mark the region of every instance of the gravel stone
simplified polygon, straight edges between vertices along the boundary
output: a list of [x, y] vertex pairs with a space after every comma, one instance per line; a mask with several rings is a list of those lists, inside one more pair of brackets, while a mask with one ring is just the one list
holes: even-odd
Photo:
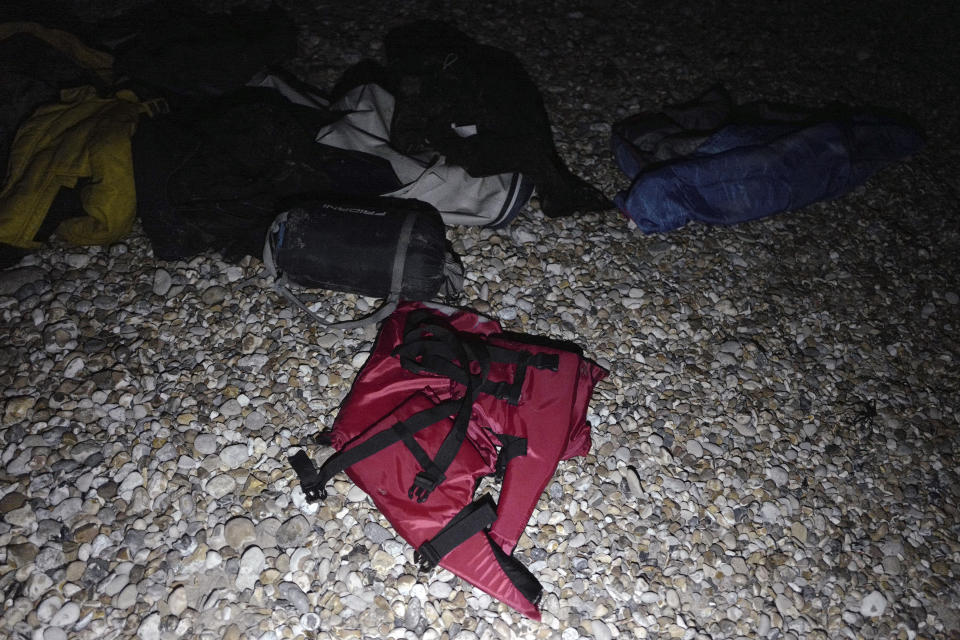
[[282, 582], [277, 587], [277, 591], [281, 597], [289, 602], [296, 610], [302, 614], [308, 613], [310, 609], [310, 603], [305, 593], [301, 590], [299, 586], [291, 582]]
[[369, 522], [364, 525], [363, 530], [364, 534], [369, 538], [372, 543], [378, 545], [385, 541], [394, 537], [393, 535], [389, 530], [375, 522]]
[[276, 533], [276, 538], [278, 546], [282, 548], [300, 547], [305, 543], [312, 530], [310, 523], [303, 515], [296, 515], [282, 523]]
[[193, 445], [197, 453], [203, 455], [209, 455], [218, 451], [217, 440], [215, 434], [201, 434], [195, 437]]
[[886, 598], [878, 591], [874, 590], [864, 597], [860, 604], [860, 614], [867, 617], [880, 617], [885, 611], [888, 604]]
[[27, 284], [31, 284], [43, 281], [47, 275], [47, 271], [41, 268], [32, 266], [25, 267], [0, 271], [0, 296], [9, 296], [16, 293]]
[[68, 637], [66, 631], [60, 627], [51, 626], [43, 630], [43, 634], [42, 636], [43, 640], [66, 640]]
[[242, 555], [240, 561], [238, 574], [236, 580], [236, 587], [241, 590], [253, 588], [256, 583], [259, 576], [264, 567], [265, 559], [265, 555], [259, 547], [251, 546]]
[[234, 444], [224, 447], [219, 453], [221, 462], [229, 468], [235, 468], [240, 466], [249, 459], [248, 448], [246, 444]]
[[137, 630], [137, 637], [141, 640], [159, 640], [161, 633], [160, 629], [161, 619], [159, 613], [151, 613], [142, 620]]
[[75, 602], [65, 602], [54, 614], [50, 620], [51, 626], [68, 627], [79, 621], [80, 611], [80, 606]]
[[172, 284], [172, 278], [169, 272], [164, 269], [157, 269], [154, 273], [153, 284], [152, 289], [155, 294], [161, 296], [165, 296], [170, 291]]
[[213, 499], [218, 499], [234, 492], [236, 488], [236, 480], [231, 476], [226, 474], [223, 474], [212, 477], [206, 484], [206, 491]]
[[184, 612], [188, 606], [188, 596], [186, 590], [183, 586], [178, 586], [170, 592], [167, 602], [169, 608], [172, 615], [179, 616], [184, 613]]
[[228, 292], [224, 286], [216, 285], [208, 288], [202, 293], [201, 298], [202, 303], [208, 306], [216, 305], [221, 303], [226, 299]]
[[238, 551], [244, 550], [248, 544], [256, 540], [257, 536], [253, 522], [246, 517], [238, 516], [227, 521], [224, 528], [224, 537], [227, 545]]
[[446, 582], [434, 581], [429, 584], [428, 592], [431, 596], [440, 599], [446, 599], [452, 592], [452, 587]]

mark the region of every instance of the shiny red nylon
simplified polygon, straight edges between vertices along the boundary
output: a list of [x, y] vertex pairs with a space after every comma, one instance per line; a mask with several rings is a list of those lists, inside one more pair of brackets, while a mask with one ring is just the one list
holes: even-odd
[[[431, 539], [441, 527], [458, 513], [463, 506], [472, 502], [475, 486], [480, 477], [493, 473], [497, 452], [491, 434], [483, 431], [472, 419], [466, 440], [446, 473], [447, 479], [437, 487], [425, 502], [420, 503], [408, 497], [407, 491], [420, 469], [407, 448], [401, 443], [397, 443], [350, 467], [346, 472], [356, 484], [369, 494], [377, 506], [391, 522], [398, 534], [416, 547]], [[390, 414], [372, 425], [361, 434], [347, 443], [344, 432], [334, 431], [332, 445], [339, 450], [354, 446], [401, 421], [442, 401], [429, 390], [414, 393]], [[418, 432], [414, 438], [432, 458], [443, 440], [452, 426], [452, 419], [447, 418]]]
[[[499, 324], [466, 311], [432, 307], [421, 303], [404, 303], [384, 322], [374, 348], [338, 413], [332, 434], [332, 445], [339, 450], [351, 447], [419, 411], [450, 398], [463, 396], [464, 387], [443, 376], [407, 371], [391, 353], [402, 341], [408, 314], [419, 309], [434, 309], [437, 316], [456, 330], [487, 337], [491, 344], [534, 353], [556, 354], [560, 362], [556, 372], [527, 367], [519, 405], [481, 393], [474, 404], [467, 437], [442, 482], [423, 504], [409, 498], [407, 492], [420, 468], [412, 454], [399, 442], [353, 465], [346, 474], [371, 497], [401, 537], [417, 547], [434, 536], [461, 508], [472, 502], [477, 480], [494, 472], [497, 457], [495, 433], [527, 438], [527, 455], [514, 458], [508, 466], [498, 502], [498, 518], [490, 530], [490, 539], [511, 554], [559, 460], [585, 454], [590, 448], [590, 432], [585, 415], [594, 385], [607, 374], [605, 370], [572, 352], [501, 338]], [[445, 556], [438, 564], [528, 616], [539, 620], [539, 610], [516, 589], [499, 565], [486, 536], [479, 532]], [[414, 438], [432, 458], [453, 424], [448, 418], [419, 432]], [[513, 381], [515, 365], [493, 362], [489, 377], [493, 381]]]
[[481, 393], [474, 407], [483, 412], [487, 420], [495, 424], [494, 431], [527, 438], [527, 455], [512, 459], [504, 477], [498, 504], [498, 518], [491, 528], [490, 535], [507, 553], [511, 553], [523, 532], [540, 496], [553, 476], [559, 461], [586, 454], [591, 446], [590, 428], [586, 420], [589, 401], [595, 384], [607, 375], [604, 369], [572, 352], [535, 346], [496, 338], [489, 341], [496, 345], [538, 353], [551, 353], [559, 355], [558, 372], [527, 369], [518, 407]]

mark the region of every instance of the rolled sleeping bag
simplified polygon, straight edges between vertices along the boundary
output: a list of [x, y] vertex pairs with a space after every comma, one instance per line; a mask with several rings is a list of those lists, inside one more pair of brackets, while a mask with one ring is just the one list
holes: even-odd
[[279, 215], [268, 232], [264, 249], [264, 263], [275, 280], [275, 289], [323, 324], [328, 324], [307, 308], [291, 290], [290, 286], [325, 289], [385, 298], [384, 302], [374, 313], [357, 320], [331, 324], [340, 328], [351, 328], [379, 321], [393, 311], [400, 299], [420, 301], [430, 300], [439, 295], [449, 295], [462, 289], [463, 267], [446, 240], [444, 224], [437, 210], [431, 205], [418, 200], [337, 194], [303, 202]]

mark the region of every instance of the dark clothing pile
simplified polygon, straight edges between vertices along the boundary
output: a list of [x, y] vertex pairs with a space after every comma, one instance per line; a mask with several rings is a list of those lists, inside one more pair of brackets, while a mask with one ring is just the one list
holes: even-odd
[[[0, 162], [5, 168], [16, 133], [25, 131], [39, 109], [65, 101], [75, 87], [87, 87], [85, 95], [109, 97], [115, 92], [145, 106], [142, 111], [160, 115], [146, 104], [151, 100], [173, 110], [170, 119], [151, 120], [145, 114], [133, 125], [145, 128], [143, 137], [136, 135], [139, 211], [161, 256], [182, 258], [209, 248], [231, 251], [253, 247], [248, 238], [259, 231], [261, 247], [267, 224], [256, 223], [253, 208], [239, 218], [216, 194], [223, 193], [274, 212], [270, 201], [294, 189], [291, 183], [302, 177], [299, 188], [323, 186], [305, 175], [288, 175], [275, 166], [263, 167], [269, 160], [291, 152], [292, 137], [288, 118], [272, 122], [268, 113], [246, 114], [248, 124], [256, 125], [242, 145], [237, 142], [245, 133], [228, 134], [231, 126], [242, 127], [236, 114], [230, 112], [219, 125], [209, 109], [225, 108], [230, 100], [218, 105], [213, 98], [240, 89], [258, 70], [295, 53], [295, 29], [278, 8], [257, 12], [240, 9], [229, 15], [205, 15], [183, 2], [163, 2], [140, 7], [123, 16], [94, 25], [64, 19], [50, 6], [8, 8], [3, 14], [17, 18], [35, 17], [57, 27], [67, 22], [87, 38], [29, 20], [0, 23]], [[0, 243], [0, 267], [15, 264], [33, 245], [46, 241], [62, 221], [88, 213], [90, 180], [66, 181], [44, 213], [8, 208], [7, 214], [25, 218], [46, 215], [36, 234], [4, 234], [17, 240]], [[213, 160], [210, 138], [202, 140], [206, 154], [194, 148], [203, 129], [220, 138], [218, 151], [228, 151], [234, 155]], [[317, 128], [329, 120], [322, 120], [303, 130], [295, 151], [319, 152], [311, 142]], [[103, 210], [96, 217], [111, 221], [122, 218], [121, 212]], [[192, 214], [207, 203], [215, 206], [195, 218]], [[273, 149], [272, 132], [287, 146]], [[20, 220], [5, 218], [6, 228], [16, 228]], [[102, 135], [90, 138], [90, 146], [102, 144]], [[130, 181], [130, 220], [133, 214], [133, 185]], [[54, 167], [59, 172], [69, 165], [65, 158]], [[33, 159], [17, 157], [19, 169]], [[125, 175], [135, 173], [128, 156]], [[80, 155], [94, 150], [76, 148], [68, 147]], [[183, 170], [185, 166], [196, 173], [187, 179]], [[208, 233], [198, 233], [198, 218]], [[241, 170], [230, 173], [231, 168], [245, 163]], [[255, 185], [247, 182], [256, 173]], [[110, 192], [109, 182], [100, 191]], [[92, 175], [94, 183], [104, 176]]]
[[599, 191], [571, 173], [557, 153], [541, 95], [516, 56], [504, 50], [478, 43], [452, 26], [434, 21], [419, 21], [394, 29], [387, 34], [385, 41], [387, 68], [397, 95], [397, 107], [391, 134], [391, 142], [405, 154], [435, 149], [452, 164], [463, 166], [473, 177], [518, 171], [532, 179], [539, 195], [543, 212], [550, 218], [610, 208], [610, 203]]
[[133, 143], [134, 170], [139, 212], [144, 230], [151, 240], [156, 258], [168, 260], [184, 259], [208, 249], [221, 252], [227, 261], [261, 253], [265, 235], [283, 198], [332, 188], [334, 181], [323, 167], [333, 154], [312, 140], [317, 130], [331, 119], [328, 113], [291, 103], [271, 89], [246, 88], [192, 109], [176, 111], [163, 118], [142, 121]]
[[67, 35], [62, 32], [44, 29], [33, 23], [21, 23], [17, 29], [10, 27], [9, 36], [0, 30], [0, 84], [4, 95], [0, 103], [0, 165], [5, 167], [14, 136], [20, 124], [40, 105], [56, 101], [62, 89], [82, 85], [90, 85], [102, 90], [107, 87], [102, 75], [84, 65], [65, 50], [65, 43], [44, 39], [41, 35]]

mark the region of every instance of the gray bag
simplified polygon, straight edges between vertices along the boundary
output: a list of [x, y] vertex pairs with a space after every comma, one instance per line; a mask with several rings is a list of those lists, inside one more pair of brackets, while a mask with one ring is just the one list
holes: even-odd
[[[278, 292], [321, 324], [344, 329], [359, 327], [382, 320], [394, 310], [400, 300], [429, 300], [439, 295], [448, 296], [462, 290], [463, 267], [446, 240], [444, 224], [435, 208], [418, 200], [363, 196], [332, 195], [322, 199], [312, 200], [279, 215], [272, 224], [265, 241], [263, 260]], [[291, 291], [291, 287], [319, 288], [384, 298], [384, 302], [371, 314], [355, 320], [333, 323], [326, 322], [311, 310]]]

